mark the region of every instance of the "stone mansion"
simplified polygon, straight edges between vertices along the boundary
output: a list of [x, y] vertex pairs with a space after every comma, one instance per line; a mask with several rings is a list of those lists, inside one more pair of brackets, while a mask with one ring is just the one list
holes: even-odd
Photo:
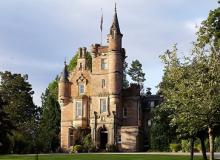
[[[145, 97], [144, 104], [140, 94], [140, 90], [137, 84], [131, 84], [129, 88], [125, 89], [122, 88], [123, 74], [123, 63], [126, 57], [125, 49], [122, 46], [122, 41], [123, 35], [120, 30], [116, 9], [107, 39], [108, 44], [106, 46], [98, 44], [93, 44], [90, 51], [92, 58], [92, 63], [90, 68], [87, 57], [86, 59], [88, 53], [85, 47], [78, 49], [78, 58], [76, 67], [72, 72], [68, 73], [66, 63], [59, 79], [59, 91], [58, 98], [61, 108], [61, 148], [65, 150], [76, 144], [76, 141], [82, 132], [91, 133], [92, 143], [97, 147], [101, 149], [105, 149], [107, 144], [112, 144], [117, 146], [120, 151], [139, 151], [146, 147], [149, 140], [147, 138], [148, 134], [147, 133], [148, 125], [150, 125], [150, 115], [147, 107], [148, 103]], [[158, 98], [151, 95], [151, 100], [149, 104], [154, 103], [158, 103]]]

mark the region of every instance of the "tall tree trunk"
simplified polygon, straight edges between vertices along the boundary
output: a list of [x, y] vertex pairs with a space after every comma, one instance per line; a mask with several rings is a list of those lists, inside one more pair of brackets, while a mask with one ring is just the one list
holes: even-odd
[[214, 142], [213, 133], [213, 129], [210, 127], [208, 128], [209, 140], [210, 154], [210, 160], [214, 160]]
[[193, 160], [194, 156], [194, 137], [192, 137], [190, 141], [190, 160]]
[[202, 136], [202, 132], [200, 136], [199, 134], [200, 141], [201, 143], [201, 147], [203, 156], [203, 160], [207, 160], [206, 149], [205, 142], [205, 138], [203, 134]]

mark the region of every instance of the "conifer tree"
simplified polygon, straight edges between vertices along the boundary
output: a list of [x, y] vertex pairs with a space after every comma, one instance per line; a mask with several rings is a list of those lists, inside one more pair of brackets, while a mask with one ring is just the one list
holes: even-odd
[[135, 82], [139, 85], [144, 84], [142, 83], [146, 80], [145, 78], [145, 74], [142, 69], [142, 64], [137, 60], [133, 60], [135, 61], [132, 61], [131, 65], [128, 71], [128, 74], [134, 82]]

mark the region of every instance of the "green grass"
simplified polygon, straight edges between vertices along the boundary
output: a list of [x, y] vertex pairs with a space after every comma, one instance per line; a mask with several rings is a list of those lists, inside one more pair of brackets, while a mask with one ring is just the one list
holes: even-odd
[[[189, 156], [177, 156], [159, 155], [153, 155], [137, 154], [139, 155], [131, 154], [64, 154], [66, 155], [58, 154], [60, 155], [53, 154], [49, 155], [39, 155], [39, 156], [38, 160], [189, 160]], [[22, 156], [16, 155], [6, 155], [4, 156], [0, 156], [0, 160], [36, 160], [36, 156], [32, 155], [25, 155], [27, 156], [21, 155]], [[196, 157], [195, 160], [202, 160], [202, 158], [200, 157]]]

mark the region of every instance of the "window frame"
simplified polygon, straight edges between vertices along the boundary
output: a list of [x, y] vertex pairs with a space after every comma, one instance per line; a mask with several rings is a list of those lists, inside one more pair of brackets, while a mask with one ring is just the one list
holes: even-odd
[[74, 132], [73, 128], [69, 128], [69, 139], [68, 143], [69, 141], [69, 146], [73, 146], [74, 144], [74, 140], [73, 142], [74, 136]]
[[[82, 107], [83, 104], [82, 104], [82, 101], [77, 101], [75, 102], [75, 117], [78, 118], [82, 117], [82, 114], [83, 114], [83, 107]], [[80, 112], [79, 112], [79, 106], [77, 104], [81, 104], [80, 106]], [[79, 113], [80, 113], [80, 114]]]
[[[100, 98], [100, 113], [102, 114], [103, 113], [107, 113], [108, 109], [108, 105], [107, 98]], [[105, 111], [103, 107], [103, 106], [105, 106]], [[104, 100], [105, 103], [103, 103]], [[106, 105], [103, 105], [104, 104]]]
[[101, 70], [105, 70], [108, 69], [108, 63], [107, 58], [101, 58]]
[[[79, 83], [78, 88], [79, 95], [83, 95], [85, 92], [85, 85], [84, 84], [80, 84]], [[83, 92], [81, 92], [81, 86], [83, 86]]]

